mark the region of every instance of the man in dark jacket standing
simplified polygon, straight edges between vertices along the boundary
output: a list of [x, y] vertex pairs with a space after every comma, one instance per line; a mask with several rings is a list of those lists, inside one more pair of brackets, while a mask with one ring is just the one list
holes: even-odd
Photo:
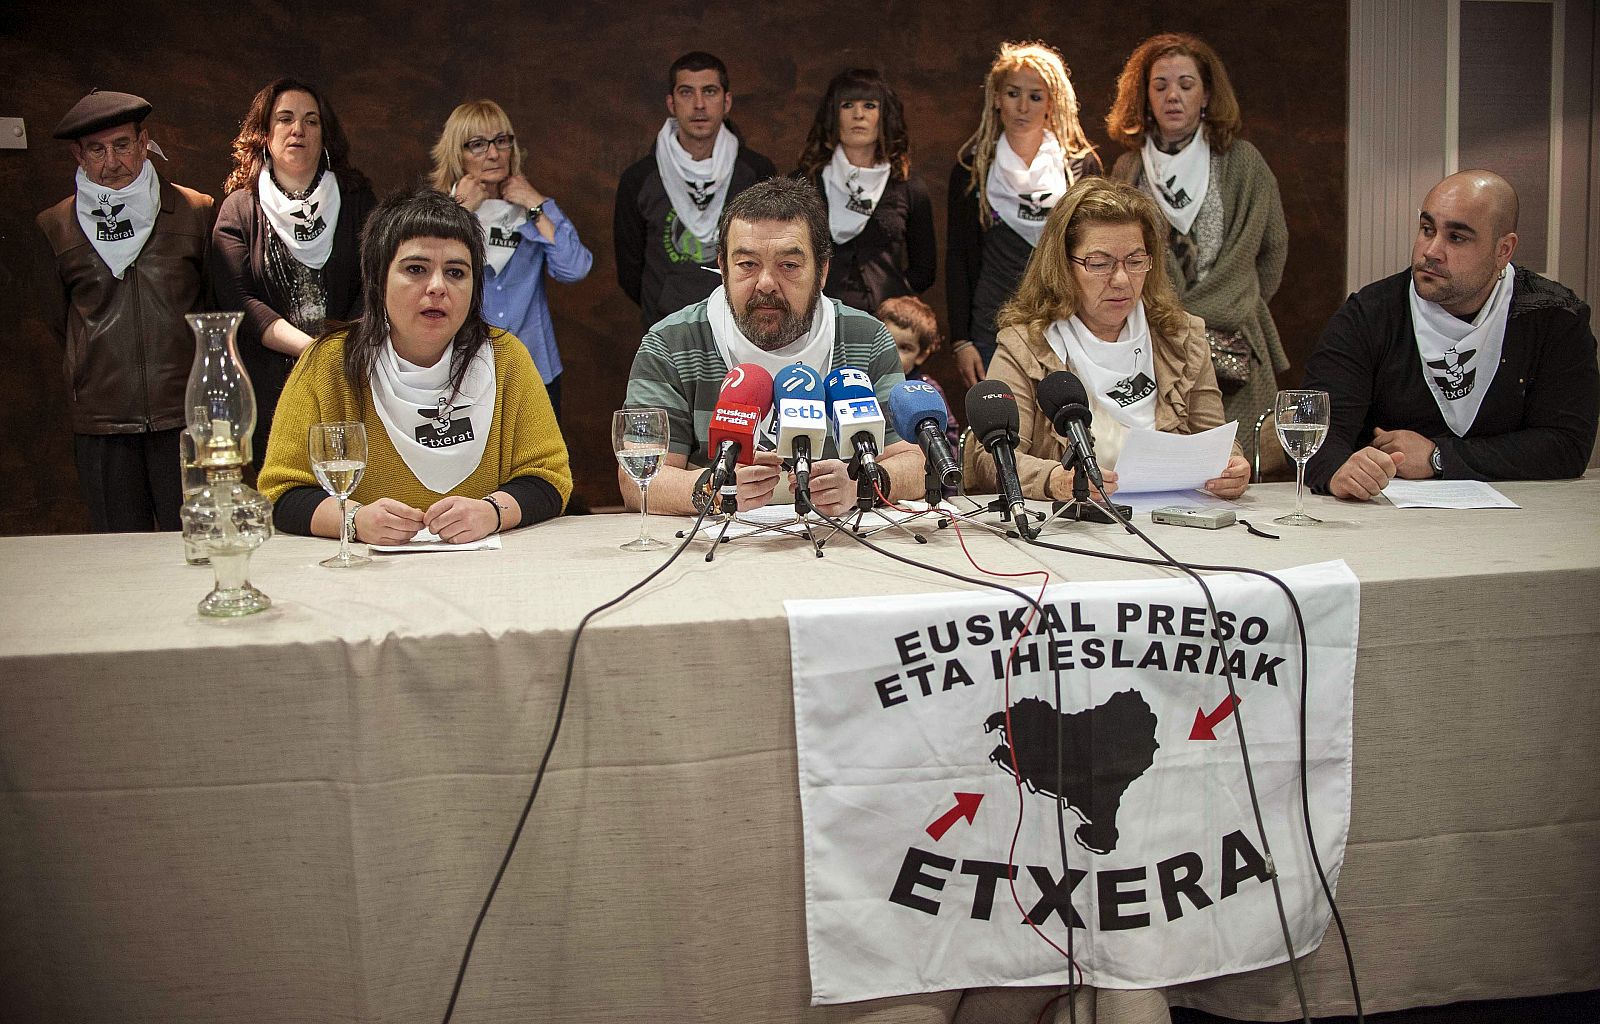
[[1331, 425], [1324, 444], [1307, 465], [1306, 480], [1316, 491], [1351, 500], [1370, 500], [1394, 477], [1487, 480], [1552, 479], [1582, 476], [1594, 444], [1600, 409], [1600, 380], [1589, 308], [1568, 289], [1510, 261], [1516, 250], [1517, 198], [1509, 183], [1491, 171], [1469, 170], [1448, 176], [1431, 190], [1422, 204], [1410, 269], [1370, 285], [1348, 299], [1329, 324], [1307, 365], [1305, 387], [1330, 393]]
[[697, 51], [680, 56], [669, 68], [666, 103], [669, 116], [657, 136], [652, 153], [626, 169], [619, 183], [614, 212], [614, 235], [618, 280], [625, 293], [641, 307], [643, 325], [647, 330], [667, 315], [706, 299], [721, 282], [717, 269], [717, 223], [726, 201], [756, 182], [777, 175], [771, 160], [745, 147], [726, 121], [733, 103], [726, 66], [714, 55]]
[[53, 134], [69, 143], [78, 166], [76, 192], [35, 218], [50, 247], [52, 275], [45, 293], [48, 323], [66, 350], [64, 364], [80, 485], [95, 532], [120, 532], [180, 529], [181, 485], [178, 436], [184, 424], [184, 393], [196, 343], [183, 315], [202, 307], [206, 255], [214, 215], [212, 197], [165, 181], [147, 157], [151, 142], [143, 123], [153, 108], [144, 99], [125, 93], [93, 91], [70, 110]]

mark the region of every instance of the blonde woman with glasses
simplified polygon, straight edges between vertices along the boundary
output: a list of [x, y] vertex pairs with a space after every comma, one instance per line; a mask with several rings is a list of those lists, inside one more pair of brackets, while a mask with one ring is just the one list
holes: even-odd
[[[1053, 371], [1071, 370], [1084, 382], [1093, 414], [1093, 436], [1108, 495], [1116, 490], [1115, 462], [1130, 429], [1189, 434], [1220, 426], [1225, 419], [1202, 320], [1186, 313], [1177, 298], [1165, 267], [1165, 224], [1153, 201], [1132, 185], [1093, 177], [1076, 183], [1053, 208], [1014, 298], [1000, 311], [998, 343], [988, 377], [1006, 383], [1016, 395], [1021, 418], [1016, 460], [1025, 498], [1070, 500], [1074, 475], [1060, 463], [1067, 446], [1037, 405], [1036, 384]], [[1207, 482], [1206, 489], [1219, 497], [1238, 498], [1249, 483], [1250, 467], [1237, 445], [1222, 475]], [[994, 488], [994, 461], [985, 453], [971, 456], [977, 480], [966, 485], [971, 492]]]
[[559, 419], [562, 368], [543, 281], [546, 276], [563, 284], [584, 280], [592, 265], [592, 254], [580, 241], [576, 228], [554, 201], [535, 187], [523, 173], [524, 152], [503, 109], [491, 100], [481, 100], [460, 105], [452, 112], [433, 151], [432, 187], [451, 195], [476, 218], [482, 230], [486, 254], [483, 281], [482, 314], [485, 323], [515, 335], [529, 349]]

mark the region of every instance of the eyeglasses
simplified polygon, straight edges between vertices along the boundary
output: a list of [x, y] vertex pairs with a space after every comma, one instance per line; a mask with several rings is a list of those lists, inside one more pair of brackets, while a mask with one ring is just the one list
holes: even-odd
[[1112, 275], [1120, 263], [1130, 275], [1146, 273], [1153, 267], [1153, 258], [1147, 253], [1136, 253], [1119, 260], [1105, 255], [1097, 254], [1084, 258], [1068, 256], [1069, 260], [1081, 266], [1092, 276], [1105, 277]]
[[90, 159], [98, 162], [105, 160], [109, 152], [119, 157], [125, 157], [134, 152], [138, 144], [137, 139], [119, 139], [109, 147], [99, 142], [91, 143], [83, 147], [83, 151]]
[[502, 133], [490, 139], [479, 137], [474, 137], [463, 144], [463, 148], [475, 156], [483, 155], [491, 145], [495, 146], [497, 151], [504, 152], [511, 150], [515, 143], [515, 136], [511, 133]]

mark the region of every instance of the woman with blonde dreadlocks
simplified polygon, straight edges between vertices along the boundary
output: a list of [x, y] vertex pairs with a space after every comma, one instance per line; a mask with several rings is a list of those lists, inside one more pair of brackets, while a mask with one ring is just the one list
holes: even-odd
[[967, 387], [982, 379], [996, 346], [996, 314], [1016, 290], [1051, 208], [1078, 179], [1103, 173], [1102, 165], [1080, 124], [1078, 102], [1060, 52], [1041, 42], [1002, 43], [986, 77], [980, 126], [962, 148], [949, 182], [947, 234], [947, 302], [954, 357]]

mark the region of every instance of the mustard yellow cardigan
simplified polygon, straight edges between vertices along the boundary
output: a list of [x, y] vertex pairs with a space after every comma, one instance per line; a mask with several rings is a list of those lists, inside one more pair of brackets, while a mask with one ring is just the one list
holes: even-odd
[[[367, 424], [368, 466], [351, 498], [364, 504], [386, 496], [424, 510], [446, 495], [429, 490], [414, 475], [394, 447], [365, 387], [359, 400], [346, 379], [343, 366], [345, 336], [341, 333], [324, 338], [301, 355], [277, 404], [258, 488], [274, 505], [285, 492], [300, 486], [318, 487], [308, 456], [308, 432], [311, 424], [354, 419]], [[535, 476], [545, 480], [559, 492], [563, 506], [571, 494], [572, 480], [567, 449], [540, 376], [525, 346], [513, 334], [491, 329], [496, 381], [494, 412], [485, 451], [477, 468], [448, 494], [482, 498], [516, 477]]]

